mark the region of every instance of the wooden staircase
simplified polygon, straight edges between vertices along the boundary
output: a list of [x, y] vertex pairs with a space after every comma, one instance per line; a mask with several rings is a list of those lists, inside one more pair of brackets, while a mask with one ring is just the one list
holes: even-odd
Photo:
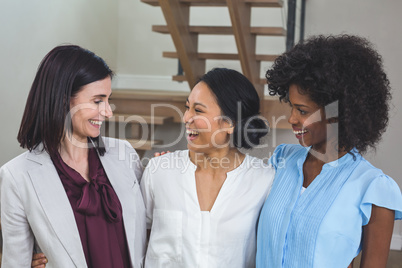
[[162, 145], [162, 141], [155, 139], [154, 135], [157, 128], [162, 125], [170, 123], [180, 123], [184, 110], [184, 104], [188, 94], [187, 92], [148, 91], [130, 90], [114, 90], [109, 103], [114, 107], [113, 116], [106, 121], [105, 128], [102, 128], [102, 135], [126, 140], [130, 142], [141, 158], [147, 150], [153, 149], [155, 145]]
[[[190, 88], [194, 87], [198, 78], [206, 72], [205, 65], [205, 61], [210, 59], [219, 60], [239, 60], [243, 74], [254, 84], [259, 95], [263, 98], [265, 79], [260, 78], [260, 66], [261, 61], [273, 61], [278, 55], [260, 55], [256, 54], [256, 36], [286, 36], [286, 30], [282, 27], [251, 27], [251, 8], [256, 7], [283, 8], [283, 0], [140, 0], [144, 3], [154, 6], [158, 6], [162, 9], [167, 25], [153, 25], [152, 31], [164, 34], [170, 34], [177, 52], [164, 52], [163, 56], [169, 58], [178, 58], [185, 74], [173, 76], [172, 80], [179, 81], [187, 81]], [[190, 25], [190, 7], [200, 7], [227, 7], [230, 15], [231, 22], [231, 26], [212, 26]], [[205, 35], [234, 35], [238, 54], [213, 53], [198, 53], [198, 36]]]
[[[184, 75], [173, 75], [171, 80], [183, 82], [187, 81], [190, 89], [194, 87], [197, 81], [206, 71], [206, 60], [234, 60], [239, 61], [243, 73], [254, 85], [261, 99], [261, 113], [270, 123], [271, 128], [290, 128], [287, 119], [289, 112], [288, 106], [279, 102], [277, 98], [264, 95], [265, 78], [260, 77], [261, 62], [273, 62], [278, 55], [256, 54], [256, 36], [286, 36], [286, 30], [281, 27], [251, 27], [251, 9], [256, 7], [281, 8], [284, 0], [140, 0], [144, 3], [154, 6], [158, 6], [162, 9], [167, 25], [153, 25], [152, 30], [159, 33], [171, 35], [176, 51], [169, 51], [163, 52], [163, 57], [178, 59], [184, 72]], [[143, 91], [126, 89], [128, 90], [114, 90], [110, 101], [115, 107], [114, 116], [108, 120], [104, 135], [128, 140], [142, 157], [146, 151], [163, 142], [154, 139], [154, 131], [156, 127], [167, 123], [180, 123], [184, 110], [184, 105], [188, 96], [188, 92], [168, 91]], [[230, 15], [231, 26], [214, 26], [190, 25], [190, 7], [227, 7]], [[198, 51], [198, 39], [199, 35], [234, 35], [237, 53], [206, 53]], [[170, 149], [162, 147], [161, 151]], [[179, 127], [175, 124], [168, 127]]]

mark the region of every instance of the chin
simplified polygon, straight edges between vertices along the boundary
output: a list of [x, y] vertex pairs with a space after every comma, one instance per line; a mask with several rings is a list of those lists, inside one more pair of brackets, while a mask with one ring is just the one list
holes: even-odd
[[87, 137], [94, 138], [99, 137], [100, 136], [100, 132], [96, 133], [88, 133]]
[[299, 144], [304, 147], [308, 147], [312, 145], [311, 144], [304, 142], [306, 141], [300, 140], [299, 139]]
[[192, 145], [188, 143], [187, 144], [187, 148], [188, 150], [193, 152], [198, 153], [202, 152], [202, 148], [197, 148], [197, 146]]
[[207, 153], [210, 148], [211, 147], [208, 147], [204, 145], [193, 144], [187, 143], [187, 147], [189, 151], [196, 153]]

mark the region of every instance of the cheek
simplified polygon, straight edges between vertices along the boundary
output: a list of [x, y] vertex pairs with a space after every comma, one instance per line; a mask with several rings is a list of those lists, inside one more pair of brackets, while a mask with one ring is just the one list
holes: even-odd
[[325, 124], [319, 124], [312, 129], [313, 137], [318, 140], [326, 140], [327, 138], [327, 125]]
[[194, 119], [194, 124], [195, 128], [199, 130], [203, 130], [204, 133], [209, 132], [212, 130], [212, 126], [213, 124], [208, 118], [199, 116], [201, 117], [197, 117], [199, 118]]
[[82, 116], [81, 112], [77, 112], [73, 115], [72, 120], [72, 125], [74, 129], [76, 129], [82, 126], [83, 119]]
[[88, 121], [88, 120], [92, 118], [96, 118], [98, 114], [97, 110], [96, 110], [92, 108], [84, 108], [79, 110], [74, 113], [72, 119], [73, 123], [77, 124], [81, 124], [81, 125]]

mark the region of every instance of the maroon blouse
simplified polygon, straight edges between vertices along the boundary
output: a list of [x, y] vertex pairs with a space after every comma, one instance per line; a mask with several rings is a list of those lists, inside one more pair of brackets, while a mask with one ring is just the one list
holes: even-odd
[[89, 150], [88, 157], [90, 182], [88, 182], [75, 170], [70, 167], [64, 162], [59, 154], [52, 160], [57, 170], [73, 210], [88, 268], [122, 268], [131, 267], [131, 263], [129, 253], [122, 216], [122, 208], [118, 198], [107, 177], [96, 151], [93, 148]]

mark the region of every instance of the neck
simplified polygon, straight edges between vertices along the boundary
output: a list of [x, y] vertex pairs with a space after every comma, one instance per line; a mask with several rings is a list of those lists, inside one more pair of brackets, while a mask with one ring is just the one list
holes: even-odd
[[231, 148], [223, 148], [226, 150], [217, 150], [211, 154], [203, 153], [198, 153], [191, 150], [189, 154], [190, 156], [190, 160], [196, 165], [198, 170], [208, 170], [212, 172], [228, 172], [236, 168], [244, 161], [245, 155], [239, 151], [235, 148]]
[[74, 162], [85, 161], [87, 160], [88, 154], [88, 146], [87, 141], [83, 142], [84, 141], [78, 141], [73, 137], [71, 138], [65, 137], [61, 142], [60, 150], [59, 151], [60, 155], [64, 161], [69, 160]]
[[325, 144], [312, 146], [312, 147], [309, 153], [312, 157], [311, 160], [314, 160], [323, 162], [323, 164], [331, 162], [336, 160], [340, 158], [345, 155], [348, 152], [344, 150], [339, 150], [339, 147], [336, 145], [337, 143], [326, 142]]

